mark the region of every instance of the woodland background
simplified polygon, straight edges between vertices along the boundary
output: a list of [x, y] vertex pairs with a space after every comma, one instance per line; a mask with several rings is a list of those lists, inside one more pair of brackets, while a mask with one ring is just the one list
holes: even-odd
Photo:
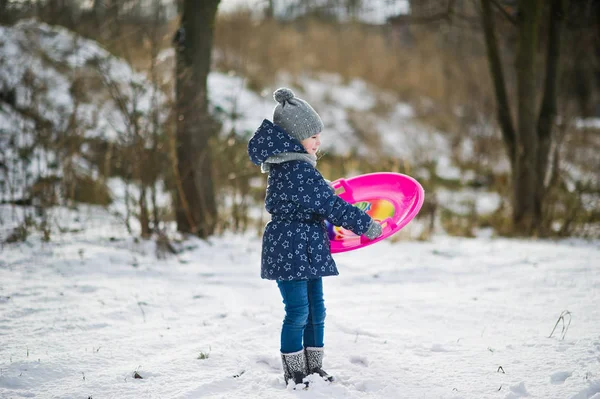
[[[6, 30], [36, 31], [38, 24], [64, 28], [77, 38], [93, 40], [107, 53], [72, 68], [40, 51], [41, 63], [69, 72], [70, 107], [52, 108], [52, 92], [33, 68], [24, 67], [20, 74], [2, 73], [0, 85], [0, 201], [26, 210], [1, 219], [3, 243], [24, 241], [32, 231], [40, 231], [48, 241], [63, 230], [51, 211], [58, 207], [76, 208], [89, 204], [101, 206], [118, 215], [133, 236], [158, 240], [168, 249], [176, 232], [204, 237], [229, 231], [261, 231], [267, 216], [262, 210], [266, 178], [248, 159], [245, 146], [254, 129], [239, 123], [249, 111], [239, 107], [235, 93], [210, 92], [209, 75], [236, 78], [267, 105], [264, 117], [270, 118], [271, 93], [284, 82], [300, 93], [310, 93], [307, 82], [335, 82], [340, 85], [365, 84], [378, 95], [368, 109], [349, 109], [344, 123], [358, 144], [336, 152], [335, 143], [319, 161], [319, 169], [330, 179], [377, 171], [403, 172], [417, 178], [426, 190], [426, 201], [418, 217], [423, 226], [412, 238], [427, 239], [435, 233], [472, 237], [484, 228], [496, 235], [558, 237], [599, 237], [600, 218], [600, 1], [557, 1], [447, 0], [443, 1], [277, 0], [233, 3], [225, 1], [83, 0], [1, 1], [0, 23]], [[445, 175], [435, 148], [426, 141], [411, 147], [411, 157], [390, 153], [370, 120], [384, 120], [398, 103], [409, 107], [413, 127], [444, 137], [455, 174]], [[105, 66], [112, 58], [131, 67], [131, 77], [118, 81]], [[110, 103], [123, 122], [118, 126], [104, 127], [101, 109]], [[498, 201], [491, 211], [480, 212], [476, 204], [478, 193], [494, 193]], [[117, 180], [123, 188], [122, 208], [110, 208], [116, 200], [108, 182]], [[15, 68], [15, 59], [5, 45], [0, 62], [0, 71]], [[445, 200], [447, 192], [471, 194], [457, 208]], [[78, 104], [95, 104], [87, 119], [78, 118]]]

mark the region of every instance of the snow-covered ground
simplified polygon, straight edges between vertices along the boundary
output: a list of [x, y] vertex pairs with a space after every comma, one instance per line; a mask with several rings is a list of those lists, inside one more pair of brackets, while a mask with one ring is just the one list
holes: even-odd
[[[341, 275], [324, 279], [327, 311], [325, 369], [338, 379], [333, 385], [314, 379], [308, 391], [294, 391], [284, 386], [279, 354], [279, 333], [284, 309], [275, 283], [259, 278], [260, 239], [252, 235], [228, 235], [204, 241], [189, 240], [180, 245], [186, 249], [161, 261], [156, 256], [154, 242], [136, 242], [125, 233], [122, 223], [91, 207], [77, 214], [54, 209], [53, 219], [64, 227], [85, 227], [85, 231], [56, 235], [46, 244], [35, 234], [24, 243], [2, 246], [0, 253], [0, 398], [9, 398], [323, 398], [600, 398], [600, 241], [539, 241], [490, 238], [463, 239], [438, 236], [430, 242], [383, 242], [355, 251], [335, 255]], [[562, 311], [571, 312], [557, 328], [552, 337], [548, 337]], [[0, 211], [4, 223], [11, 220], [12, 209], [5, 206]], [[133, 378], [136, 371], [143, 379]]]

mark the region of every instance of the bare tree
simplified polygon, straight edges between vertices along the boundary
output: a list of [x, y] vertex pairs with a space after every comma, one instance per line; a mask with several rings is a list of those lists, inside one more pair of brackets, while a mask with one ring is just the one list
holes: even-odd
[[8, 0], [0, 0], [0, 23], [5, 23], [9, 21], [8, 14]]
[[[496, 116], [511, 166], [512, 174], [512, 207], [513, 231], [518, 234], [530, 235], [543, 234], [543, 213], [546, 194], [556, 163], [549, 163], [550, 154], [558, 156], [554, 131], [557, 109], [560, 52], [564, 18], [567, 8], [567, 0], [521, 0], [517, 1], [479, 0], [481, 18], [478, 22], [469, 11], [468, 4], [462, 0], [446, 0], [442, 2], [423, 2], [411, 1], [411, 15], [401, 15], [388, 20], [393, 24], [427, 24], [439, 22], [446, 23], [460, 22], [464, 27], [483, 30], [490, 74], [493, 85], [497, 112]], [[516, 91], [509, 90], [508, 83], [512, 75], [505, 72], [500, 40], [506, 41], [513, 33], [503, 29], [499, 39], [496, 26], [500, 17], [515, 28], [516, 58], [513, 70], [516, 82]], [[539, 43], [545, 43], [545, 50], [540, 51]], [[540, 54], [545, 52], [545, 60], [540, 61]], [[514, 91], [516, 98], [509, 98]], [[541, 65], [543, 73], [538, 73]], [[516, 118], [512, 115], [516, 110]]]
[[482, 19], [488, 54], [489, 67], [494, 85], [497, 105], [497, 116], [512, 168], [513, 198], [513, 225], [515, 232], [528, 235], [541, 233], [542, 215], [545, 195], [549, 178], [549, 157], [554, 138], [553, 131], [557, 110], [557, 85], [561, 38], [566, 0], [551, 0], [547, 23], [545, 72], [542, 89], [541, 106], [538, 111], [539, 99], [537, 73], [537, 47], [540, 34], [544, 4], [541, 0], [523, 1], [518, 2], [519, 18], [514, 21], [518, 28], [516, 61], [515, 65], [517, 82], [517, 114], [516, 123], [513, 122], [495, 30], [494, 14], [495, 0], [481, 0], [482, 10]]
[[209, 141], [217, 131], [216, 123], [208, 112], [207, 79], [210, 70], [215, 18], [219, 0], [184, 0], [182, 10], [180, 26], [174, 38], [174, 44], [177, 50], [176, 67], [176, 140], [178, 196], [176, 215], [178, 231], [196, 234], [201, 237], [207, 237], [213, 233], [216, 222], [216, 206], [211, 159], [209, 148]]

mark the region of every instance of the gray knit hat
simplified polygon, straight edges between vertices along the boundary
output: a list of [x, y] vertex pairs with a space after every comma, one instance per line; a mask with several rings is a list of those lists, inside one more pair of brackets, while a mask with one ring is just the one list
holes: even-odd
[[273, 114], [273, 122], [277, 125], [283, 128], [286, 132], [299, 141], [303, 140], [319, 133], [323, 130], [324, 126], [322, 120], [316, 112], [308, 103], [301, 99], [296, 97], [292, 90], [285, 88], [279, 88], [273, 94], [274, 98], [278, 103], [275, 108]]

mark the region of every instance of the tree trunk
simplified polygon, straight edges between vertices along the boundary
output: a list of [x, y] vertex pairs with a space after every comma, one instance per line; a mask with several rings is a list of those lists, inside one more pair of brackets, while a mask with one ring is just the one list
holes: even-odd
[[518, 125], [517, 130], [517, 143], [513, 176], [514, 191], [513, 204], [513, 221], [516, 231], [528, 235], [532, 234], [539, 221], [536, 216], [536, 190], [540, 177], [537, 172], [539, 143], [537, 134], [536, 89], [536, 73], [535, 66], [539, 25], [541, 10], [541, 0], [524, 0], [519, 3], [519, 10], [520, 14], [518, 46], [516, 60]]
[[8, 0], [0, 0], [0, 24], [8, 24], [11, 18], [10, 17], [8, 10]]
[[519, 2], [518, 35], [518, 47], [515, 67], [517, 80], [517, 117], [516, 130], [513, 125], [495, 33], [492, 0], [481, 0], [482, 8], [482, 19], [491, 76], [494, 85], [498, 110], [497, 116], [512, 168], [513, 198], [513, 229], [515, 233], [529, 235], [541, 233], [549, 156], [553, 141], [552, 131], [557, 111], [557, 85], [562, 23], [566, 0], [552, 0], [550, 6], [543, 95], [540, 111], [537, 116], [536, 59], [539, 27], [543, 5], [542, 0], [523, 0]]
[[141, 230], [141, 234], [142, 238], [147, 239], [151, 236], [150, 222], [146, 194], [147, 196], [147, 188], [145, 184], [146, 183], [142, 183], [140, 188], [139, 199], [139, 204], [140, 210], [139, 219]]
[[216, 205], [209, 148], [209, 139], [216, 133], [216, 125], [208, 111], [207, 79], [210, 68], [215, 18], [219, 0], [184, 0], [180, 27], [174, 39], [177, 52], [176, 79], [176, 93], [177, 141], [176, 146], [178, 175], [181, 180], [181, 190], [178, 194], [176, 217], [179, 232], [192, 233], [205, 238], [213, 233], [216, 222]]
[[495, 25], [490, 0], [482, 0], [482, 10], [483, 26], [490, 72], [494, 86], [497, 106], [497, 117], [509, 158], [512, 169], [514, 174], [515, 153], [516, 143], [515, 133], [505, 84], [505, 80], [495, 32]]
[[273, 19], [274, 17], [274, 7], [273, 0], [268, 0], [268, 4], [265, 10], [265, 15], [266, 19]]
[[[539, 228], [544, 229], [543, 225], [543, 206], [546, 192], [548, 172], [548, 163], [551, 146], [553, 139], [553, 126], [556, 118], [557, 110], [557, 83], [559, 72], [560, 46], [560, 41], [564, 15], [566, 8], [565, 0], [552, 0], [548, 20], [548, 38], [546, 60], [546, 72], [544, 86], [544, 93], [538, 123], [538, 156], [536, 169], [538, 177], [537, 181], [535, 203], [535, 219], [540, 221]], [[539, 232], [544, 235], [544, 230]], [[554, 151], [557, 157], [558, 151]]]

